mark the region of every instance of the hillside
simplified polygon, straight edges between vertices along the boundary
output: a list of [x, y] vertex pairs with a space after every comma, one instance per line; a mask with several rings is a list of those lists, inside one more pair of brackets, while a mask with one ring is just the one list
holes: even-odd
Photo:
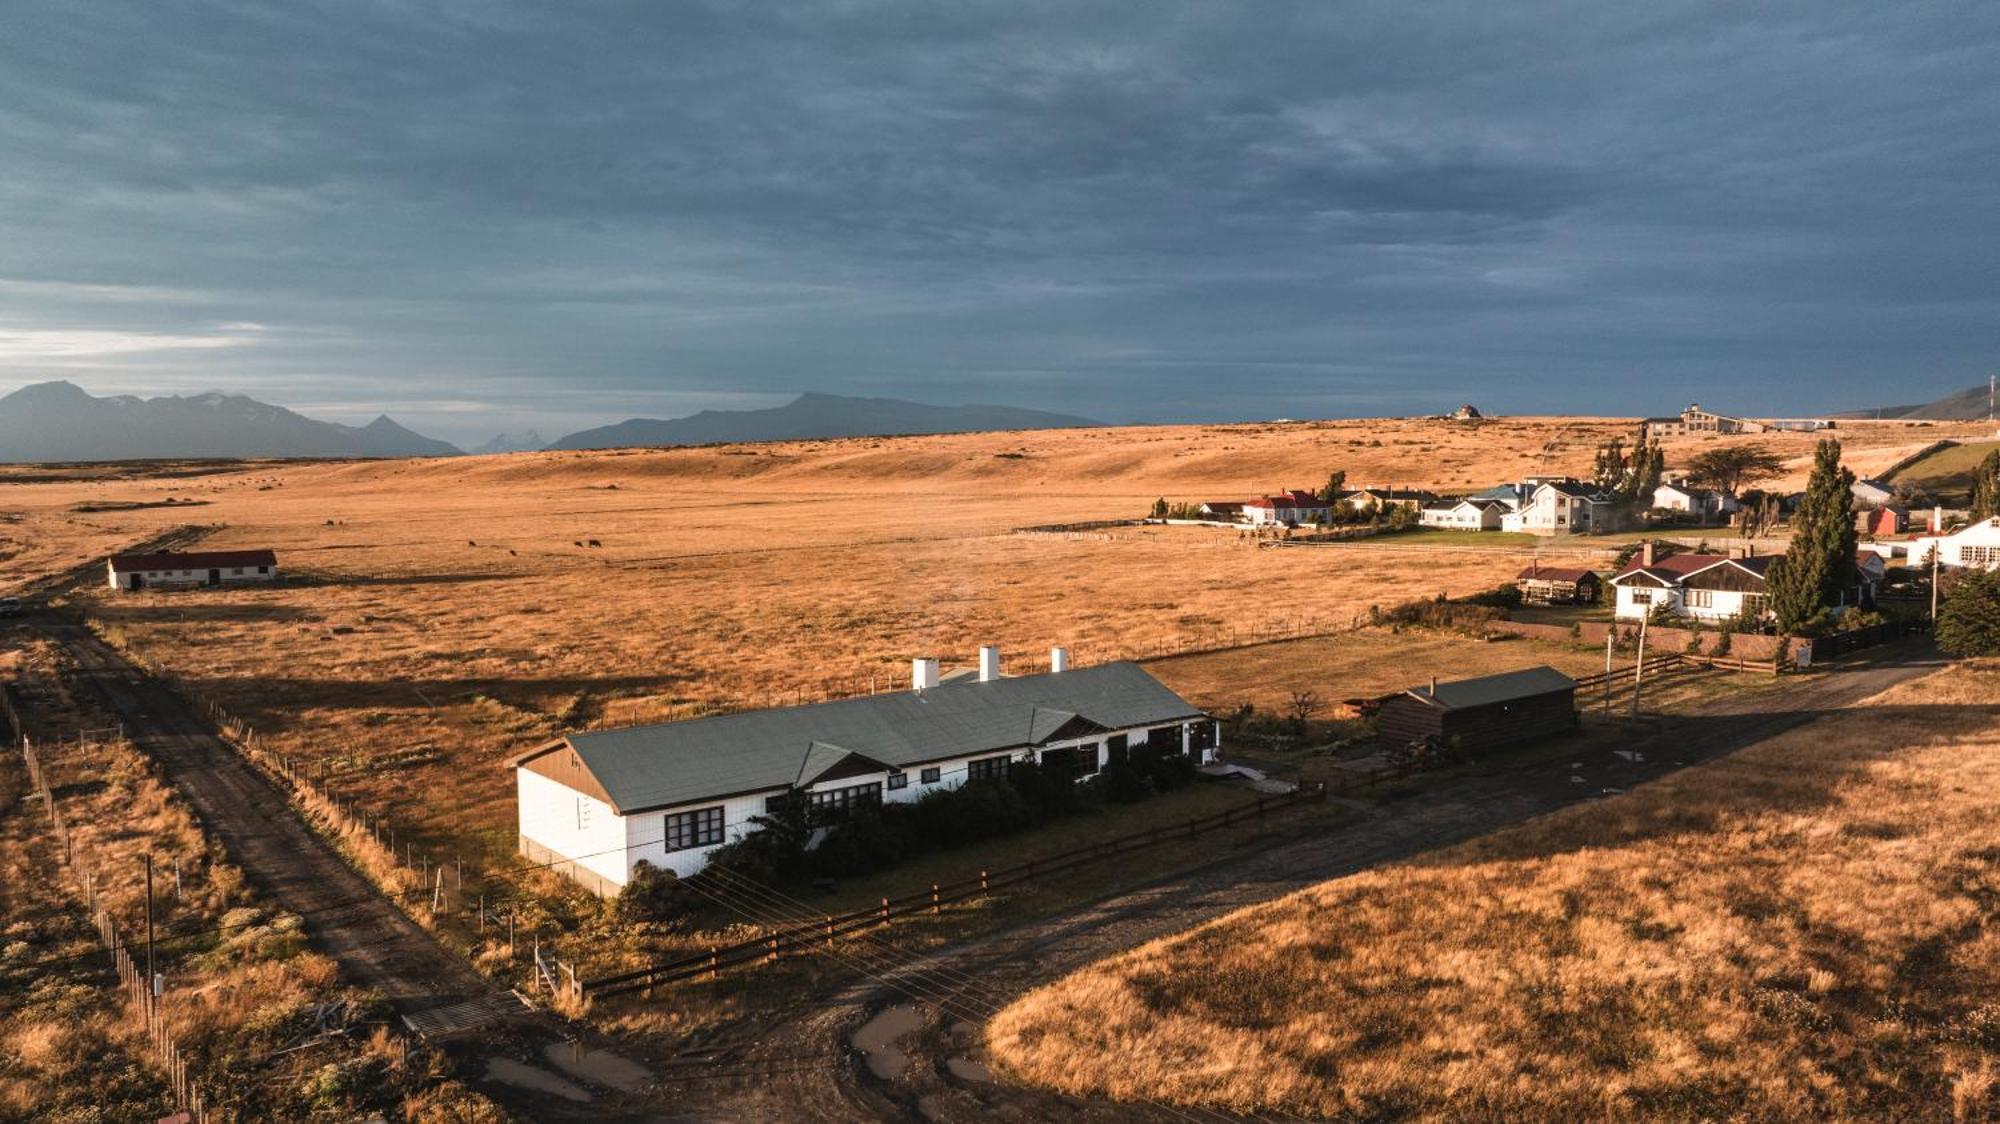
[[211, 393], [188, 397], [95, 397], [70, 382], [57, 381], [28, 385], [0, 399], [0, 462], [31, 463], [196, 458], [431, 457], [460, 455], [456, 447], [416, 434], [385, 415], [360, 428], [322, 421], [242, 396]]
[[1987, 704], [2000, 689], [2000, 669], [1964, 664], [1894, 689], [1851, 711], [1718, 761], [1404, 863], [1335, 880], [1107, 960], [1023, 997], [989, 1024], [989, 1045], [1007, 1073], [1064, 1092], [1285, 1118], [1415, 1120], [1990, 1120], [2000, 1085], [1992, 1054], [2000, 1031], [2000, 945], [1993, 940], [2000, 832], [1987, 795], [2000, 780], [2000, 725]]
[[823, 394], [805, 394], [785, 406], [749, 411], [704, 411], [688, 417], [668, 420], [635, 418], [613, 425], [572, 433], [548, 445], [549, 449], [566, 450], [644, 446], [673, 446], [898, 434], [927, 434], [1082, 427], [1098, 424], [1076, 416], [1002, 406], [974, 405], [943, 407], [889, 398], [857, 398]]
[[1940, 398], [1931, 402], [1911, 405], [1889, 406], [1838, 413], [1830, 416], [1840, 419], [1980, 420], [1989, 418], [1991, 411], [1988, 385], [1978, 385]]

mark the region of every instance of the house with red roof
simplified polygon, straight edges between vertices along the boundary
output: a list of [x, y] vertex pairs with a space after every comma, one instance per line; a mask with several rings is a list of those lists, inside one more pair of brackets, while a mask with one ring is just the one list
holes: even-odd
[[1330, 521], [1331, 505], [1311, 492], [1297, 489], [1288, 489], [1273, 495], [1260, 497], [1246, 502], [1243, 506], [1243, 515], [1252, 525], [1281, 525], [1316, 524]]
[[1609, 581], [1616, 591], [1615, 616], [1620, 619], [1642, 620], [1664, 604], [1674, 615], [1701, 620], [1721, 621], [1750, 616], [1761, 619], [1769, 612], [1768, 570], [1778, 555], [1738, 558], [1717, 555], [1685, 553], [1657, 556], [1653, 544], [1647, 542], [1639, 555]]
[[178, 588], [275, 581], [278, 575], [278, 564], [273, 550], [135, 553], [114, 555], [107, 561], [110, 588], [131, 591], [153, 588]]

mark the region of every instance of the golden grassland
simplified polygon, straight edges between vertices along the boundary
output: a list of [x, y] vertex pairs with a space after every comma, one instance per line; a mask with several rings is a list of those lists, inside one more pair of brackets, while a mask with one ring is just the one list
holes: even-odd
[[[1598, 442], [1633, 430], [1631, 420], [1522, 418], [1471, 426], [1426, 419], [1003, 433], [415, 461], [245, 464], [189, 469], [21, 469], [1, 478], [0, 581], [25, 581], [187, 522], [218, 525], [210, 546], [277, 548], [289, 581], [275, 588], [122, 595], [94, 589], [77, 601], [126, 650], [250, 721], [274, 750], [329, 765], [333, 781], [427, 843], [498, 856], [513, 849], [509, 754], [568, 727], [625, 723], [900, 686], [915, 654], [966, 663], [980, 642], [999, 642], [1022, 670], [1060, 642], [1091, 663], [1263, 630], [1344, 627], [1373, 604], [1493, 586], [1518, 570], [1521, 555], [1474, 545], [1431, 553], [1263, 548], [1225, 529], [1119, 528], [1078, 535], [1019, 535], [1017, 528], [1141, 515], [1154, 500], [1239, 499], [1283, 486], [1315, 487], [1337, 468], [1352, 481], [1467, 489], [1537, 471], [1587, 472]], [[1889, 424], [1844, 432], [1860, 457], [1899, 457], [1943, 431]], [[1810, 435], [1755, 437], [1803, 466]]]
[[166, 1089], [147, 1053], [146, 1032], [131, 1013], [79, 893], [77, 871], [87, 870], [122, 939], [138, 945], [145, 930], [145, 855], [153, 856], [157, 968], [168, 983], [161, 1007], [210, 1103], [248, 1118], [335, 1117], [395, 1103], [417, 1120], [442, 1106], [466, 1119], [496, 1119], [481, 1098], [429, 1071], [407, 1071], [401, 1049], [380, 1034], [370, 1041], [312, 1038], [314, 1008], [341, 1001], [367, 1013], [374, 1000], [339, 986], [334, 962], [307, 949], [300, 918], [272, 909], [246, 887], [244, 876], [138, 750], [117, 737], [113, 721], [71, 691], [60, 655], [46, 643], [12, 637], [0, 652], [0, 676], [12, 683], [76, 851], [75, 867], [65, 870], [41, 803], [28, 792], [25, 768], [12, 745], [0, 765], [0, 1082], [0, 1119], [47, 1120], [153, 1119], [170, 1113]]
[[1953, 666], [1774, 741], [1599, 802], [1570, 809], [1403, 864], [1340, 879], [1110, 959], [1024, 997], [992, 1022], [988, 1041], [1012, 1076], [1073, 1093], [1315, 1117], [1477, 1120], [1676, 1119], [1992, 1119], [2000, 1109], [2000, 820], [1993, 815], [2000, 765], [2000, 664]]

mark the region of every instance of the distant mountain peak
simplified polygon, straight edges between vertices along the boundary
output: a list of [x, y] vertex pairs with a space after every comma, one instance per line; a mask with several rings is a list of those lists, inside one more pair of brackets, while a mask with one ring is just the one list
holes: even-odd
[[0, 399], [0, 461], [37, 462], [199, 458], [323, 457], [328, 458], [449, 456], [461, 453], [456, 447], [415, 434], [384, 415], [360, 429], [318, 420], [241, 395], [212, 391], [186, 397], [164, 396], [148, 399], [125, 396], [98, 398], [69, 382], [57, 381], [28, 385]]
[[934, 434], [981, 431], [1088, 427], [1100, 424], [1085, 418], [1029, 409], [989, 405], [938, 406], [891, 398], [859, 398], [807, 391], [783, 406], [745, 411], [707, 410], [676, 419], [633, 418], [617, 424], [574, 433], [549, 444], [549, 449], [577, 449], [634, 446], [668, 446], [909, 434]]

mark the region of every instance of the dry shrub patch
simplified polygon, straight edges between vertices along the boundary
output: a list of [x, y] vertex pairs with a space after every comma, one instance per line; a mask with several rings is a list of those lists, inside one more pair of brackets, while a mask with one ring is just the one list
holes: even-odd
[[2000, 1031], [2000, 831], [1992, 796], [2000, 782], [2000, 666], [1956, 666], [1772, 742], [1604, 801], [1567, 810], [1421, 859], [1336, 881], [1138, 949], [1032, 993], [998, 1016], [988, 1031], [997, 1058], [1015, 1077], [1074, 1093], [1333, 1118], [1498, 1119], [1989, 1119], [1994, 1112]]

